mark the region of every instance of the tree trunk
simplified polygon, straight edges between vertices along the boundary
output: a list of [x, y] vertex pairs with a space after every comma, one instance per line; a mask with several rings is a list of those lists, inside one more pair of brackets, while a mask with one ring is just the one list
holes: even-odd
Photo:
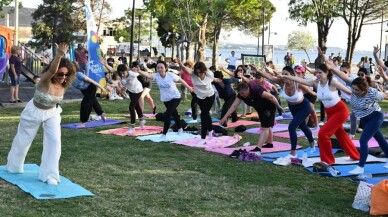
[[101, 19], [103, 11], [105, 0], [103, 0], [102, 3], [100, 14], [98, 22], [97, 33], [98, 35], [99, 33], [100, 26], [101, 22]]
[[175, 42], [173, 42], [171, 46], [171, 60], [175, 59], [174, 58], [175, 50]]
[[207, 12], [206, 14], [205, 14], [200, 26], [199, 36], [198, 45], [198, 61], [203, 62], [205, 61], [205, 57], [206, 39], [206, 31], [208, 16]]
[[214, 30], [214, 35], [212, 51], [212, 65], [216, 67], [218, 66], [218, 42], [222, 26], [221, 22], [219, 25], [215, 25]]
[[[327, 48], [326, 46], [328, 31], [326, 33], [325, 29], [324, 24], [323, 22], [317, 22], [318, 38], [318, 47], [324, 52], [322, 53], [326, 53]], [[315, 66], [316, 67], [317, 67], [321, 64], [325, 62], [325, 58], [318, 55], [314, 62]]]
[[306, 49], [303, 49], [305, 52], [308, 58], [309, 62], [310, 64], [311, 62], [310, 58]]

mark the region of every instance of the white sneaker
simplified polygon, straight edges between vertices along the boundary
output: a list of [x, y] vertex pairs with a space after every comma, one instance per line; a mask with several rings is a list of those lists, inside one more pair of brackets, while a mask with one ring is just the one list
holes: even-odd
[[183, 133], [183, 129], [181, 128], [179, 129], [178, 130], [178, 135], [182, 135]]
[[205, 139], [201, 139], [199, 143], [196, 144], [196, 147], [206, 147], [206, 140]]
[[297, 155], [293, 155], [289, 154], [283, 158], [287, 159], [291, 159], [298, 158]]
[[388, 159], [386, 163], [383, 167], [385, 168], [388, 168]]
[[357, 166], [356, 168], [348, 172], [350, 174], [355, 174], [356, 175], [365, 173], [364, 172], [364, 168], [362, 167]]
[[144, 125], [145, 127], [146, 121], [145, 120], [141, 120], [139, 123], [140, 125], [140, 129], [143, 130], [144, 130]]
[[128, 131], [125, 132], [125, 134], [134, 134], [135, 132], [135, 128], [131, 127], [130, 127]]
[[52, 178], [48, 178], [47, 183], [49, 185], [58, 185], [58, 181], [56, 179]]
[[355, 135], [349, 134], [349, 138], [352, 140], [356, 139], [355, 138]]
[[214, 131], [212, 130], [213, 131], [209, 131], [207, 137], [208, 135], [208, 139], [212, 139], [213, 137], [213, 135]]
[[324, 122], [320, 121], [322, 122], [319, 122], [318, 126], [320, 126], [324, 125]]

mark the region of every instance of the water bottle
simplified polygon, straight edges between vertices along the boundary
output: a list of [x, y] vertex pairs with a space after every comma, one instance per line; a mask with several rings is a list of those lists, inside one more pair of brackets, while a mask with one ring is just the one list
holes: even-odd
[[305, 166], [307, 165], [308, 159], [307, 153], [305, 150], [302, 157], [302, 165]]

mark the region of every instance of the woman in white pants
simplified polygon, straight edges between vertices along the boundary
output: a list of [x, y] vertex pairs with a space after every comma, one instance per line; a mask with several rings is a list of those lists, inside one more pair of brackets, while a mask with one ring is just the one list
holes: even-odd
[[37, 133], [42, 123], [44, 131], [43, 142], [43, 150], [39, 174], [39, 179], [44, 182], [51, 185], [56, 185], [60, 182], [59, 169], [59, 161], [61, 153], [61, 125], [60, 127], [61, 118], [60, 114], [62, 110], [59, 104], [62, 100], [66, 89], [70, 86], [75, 77], [75, 67], [70, 60], [63, 57], [68, 49], [68, 44], [63, 43], [58, 45], [58, 53], [49, 66], [45, 69], [41, 75], [41, 79], [35, 91], [34, 98], [29, 101], [21, 114], [18, 129], [10, 150], [6, 167], [8, 172], [13, 173], [24, 173], [24, 161], [31, 144]]

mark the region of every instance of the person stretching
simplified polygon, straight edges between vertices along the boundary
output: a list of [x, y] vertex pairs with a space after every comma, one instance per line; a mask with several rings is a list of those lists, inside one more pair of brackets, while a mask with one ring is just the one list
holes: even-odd
[[160, 90], [160, 98], [166, 107], [165, 118], [163, 130], [162, 135], [162, 140], [165, 140], [169, 128], [171, 123], [171, 116], [173, 116], [176, 125], [178, 129], [178, 133], [183, 133], [183, 130], [181, 126], [180, 117], [177, 111], [177, 108], [180, 103], [181, 95], [175, 84], [176, 82], [180, 82], [187, 87], [186, 88], [192, 92], [193, 90], [190, 86], [177, 75], [171, 72], [166, 71], [168, 70], [167, 64], [163, 61], [159, 61], [156, 67], [157, 73], [153, 73], [151, 74], [147, 72], [139, 71], [140, 74], [150, 79], [155, 80]]

